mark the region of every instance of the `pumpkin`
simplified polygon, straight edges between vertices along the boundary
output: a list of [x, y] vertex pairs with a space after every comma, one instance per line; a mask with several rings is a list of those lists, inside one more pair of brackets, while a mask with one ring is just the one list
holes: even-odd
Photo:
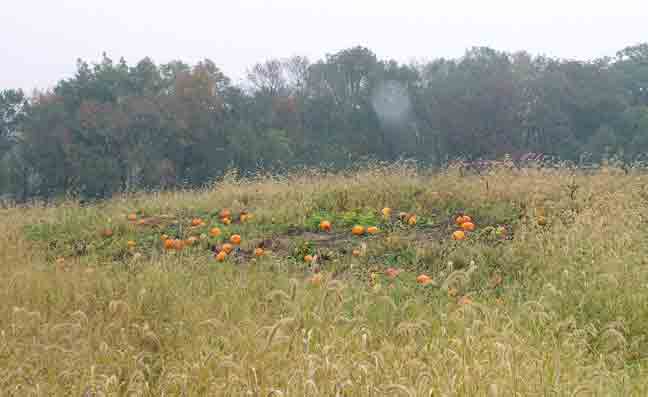
[[231, 223], [231, 219], [226, 217], [225, 219], [224, 217], [222, 221], [224, 225], [230, 225]]
[[127, 218], [129, 221], [133, 221], [137, 220], [137, 215], [134, 213], [132, 213], [128, 215]]
[[191, 225], [195, 227], [200, 226], [202, 226], [204, 223], [202, 219], [198, 218], [195, 218], [191, 220]]
[[321, 273], [317, 273], [310, 277], [308, 281], [309, 281], [310, 284], [315, 285], [320, 285], [322, 281], [323, 277]]
[[473, 231], [475, 230], [475, 226], [474, 223], [470, 222], [464, 222], [461, 226], [462, 229], [466, 231]]
[[215, 227], [210, 230], [210, 236], [215, 237], [217, 237], [221, 235], [221, 230], [217, 227]]
[[241, 236], [237, 234], [235, 234], [230, 237], [230, 242], [235, 245], [239, 245], [241, 242]]
[[256, 248], [254, 252], [254, 253], [256, 257], [260, 257], [264, 255], [265, 253], [263, 248]]
[[362, 256], [361, 255], [361, 250], [357, 249], [355, 249], [352, 251], [352, 255], [356, 257]]
[[173, 247], [176, 251], [180, 251], [184, 249], [185, 243], [183, 240], [179, 239], [174, 239], [173, 242]]
[[330, 232], [332, 228], [331, 222], [327, 220], [322, 220], [319, 225], [320, 230], [324, 232]]
[[233, 250], [233, 248], [232, 244], [226, 243], [222, 245], [222, 252], [223, 250], [226, 254], [230, 254]]
[[424, 274], [420, 274], [416, 279], [416, 282], [421, 285], [427, 285], [431, 283], [432, 283], [432, 279], [428, 276]]
[[465, 239], [466, 237], [466, 235], [464, 231], [460, 230], [456, 231], [452, 234], [452, 236], [453, 240], [460, 241]]
[[107, 228], [102, 231], [102, 236], [106, 238], [112, 237], [113, 235], [113, 230], [109, 228]]
[[462, 216], [458, 216], [455, 221], [458, 226], [460, 226], [464, 223], [468, 222], [472, 222], [472, 218], [470, 216], [464, 215], [460, 215]]
[[365, 231], [365, 229], [364, 227], [359, 225], [355, 225], [352, 229], [352, 234], [358, 236], [364, 235]]
[[408, 220], [407, 223], [411, 226], [413, 226], [417, 224], [417, 216], [415, 215], [411, 215]]
[[228, 254], [224, 251], [220, 251], [215, 257], [218, 262], [222, 262], [226, 260]]
[[381, 212], [384, 218], [388, 218], [390, 217], [392, 212], [391, 208], [387, 207], [386, 207], [382, 209]]
[[127, 243], [127, 245], [129, 248], [133, 248], [138, 244], [135, 241], [131, 240], [130, 239]]
[[222, 209], [219, 213], [219, 217], [223, 219], [227, 218], [231, 218], [231, 211], [228, 209]]
[[312, 255], [305, 255], [303, 259], [304, 259], [305, 262], [309, 263], [313, 262], [314, 259]]
[[168, 250], [174, 249], [174, 240], [172, 239], [168, 239], [168, 238], [164, 240], [164, 247], [167, 251]]
[[377, 234], [379, 232], [379, 228], [375, 226], [372, 226], [367, 228], [367, 233], [372, 234]]

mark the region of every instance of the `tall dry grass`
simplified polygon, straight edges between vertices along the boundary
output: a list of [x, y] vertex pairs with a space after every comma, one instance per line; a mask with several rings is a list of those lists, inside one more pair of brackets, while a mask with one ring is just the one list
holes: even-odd
[[[0, 212], [0, 384], [1, 396], [83, 395], [380, 396], [648, 396], [646, 361], [648, 354], [648, 234], [645, 219], [648, 208], [648, 177], [607, 170], [592, 176], [561, 171], [500, 171], [484, 176], [460, 176], [451, 172], [434, 175], [404, 167], [373, 168], [343, 176], [309, 171], [299, 175], [241, 180], [232, 177], [208, 190], [122, 197], [87, 208], [69, 202], [53, 207], [11, 208]], [[233, 209], [252, 208], [258, 224], [286, 225], [303, 222], [311, 212], [324, 206], [336, 211], [387, 206], [442, 216], [456, 208], [470, 209], [484, 218], [498, 218], [499, 202], [519, 209], [522, 217], [515, 225], [514, 239], [498, 248], [468, 244], [458, 252], [475, 264], [470, 272], [422, 255], [420, 262], [431, 261], [439, 287], [421, 288], [405, 278], [392, 284], [385, 279], [372, 287], [357, 278], [333, 278], [329, 272], [320, 286], [308, 284], [287, 258], [269, 257], [249, 266], [214, 263], [207, 254], [156, 255], [112, 261], [93, 255], [68, 260], [64, 269], [52, 262], [46, 245], [27, 238], [26, 227], [42, 223], [61, 224], [60, 232], [92, 237], [103, 225], [123, 222], [124, 214], [140, 208], [152, 213], [184, 214], [227, 206]], [[461, 306], [441, 289], [454, 282], [474, 303]], [[493, 271], [503, 275], [505, 281], [496, 294], [486, 287]], [[538, 227], [534, 221], [539, 215], [548, 219], [548, 227]]]

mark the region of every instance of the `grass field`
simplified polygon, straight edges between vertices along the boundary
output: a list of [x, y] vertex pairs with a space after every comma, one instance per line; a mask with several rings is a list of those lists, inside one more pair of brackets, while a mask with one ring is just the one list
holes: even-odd
[[[499, 171], [483, 177], [425, 173], [399, 165], [339, 175], [308, 172], [288, 177], [228, 178], [214, 187], [202, 191], [133, 195], [90, 206], [69, 203], [0, 209], [0, 396], [11, 396], [491, 396], [648, 396], [648, 176], [604, 170], [594, 175], [573, 174], [568, 171]], [[452, 240], [457, 215], [470, 215], [477, 228], [460, 241]], [[233, 233], [241, 236], [241, 242], [221, 263], [214, 258]], [[378, 233], [353, 236], [353, 225], [377, 226]], [[219, 215], [223, 209], [230, 209], [232, 223], [226, 226]], [[331, 221], [332, 231], [319, 231], [321, 220]], [[252, 216], [243, 223], [237, 219], [243, 209]], [[391, 207], [392, 215], [383, 217], [382, 207]], [[164, 235], [173, 241], [165, 249]]]

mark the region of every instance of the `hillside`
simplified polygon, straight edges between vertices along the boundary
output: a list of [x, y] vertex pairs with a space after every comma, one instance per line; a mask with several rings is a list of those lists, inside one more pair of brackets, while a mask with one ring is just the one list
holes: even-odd
[[[0, 395], [124, 395], [375, 396], [646, 395], [648, 391], [648, 248], [647, 244], [648, 176], [605, 169], [592, 176], [567, 171], [499, 170], [485, 176], [427, 172], [394, 165], [335, 175], [312, 171], [285, 177], [227, 178], [208, 190], [124, 196], [84, 207], [68, 201], [54, 206], [35, 205], [0, 210], [0, 303]], [[458, 216], [469, 216], [474, 227], [456, 225]], [[232, 240], [232, 252], [215, 259]], [[358, 236], [351, 232], [356, 224], [365, 228]], [[463, 236], [454, 233], [461, 228], [468, 229]]]

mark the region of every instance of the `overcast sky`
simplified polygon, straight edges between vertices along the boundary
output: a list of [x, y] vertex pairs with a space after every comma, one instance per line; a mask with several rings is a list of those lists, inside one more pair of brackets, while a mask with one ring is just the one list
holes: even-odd
[[626, 46], [648, 41], [648, 0], [494, 0], [488, 1], [390, 0], [212, 0], [208, 1], [186, 0], [0, 0], [0, 88], [49, 88], [58, 80], [73, 75], [78, 57], [91, 62], [98, 61], [104, 50], [115, 60], [122, 56], [131, 64], [148, 55], [159, 64], [176, 58], [191, 63], [206, 58], [212, 59], [235, 81], [243, 77], [247, 68], [256, 62], [272, 57], [306, 55], [313, 59], [355, 45], [366, 45], [381, 58], [394, 58], [402, 62], [439, 57], [456, 57], [472, 46], [490, 46], [500, 50], [527, 50], [536, 54], [583, 59], [609, 55]]

